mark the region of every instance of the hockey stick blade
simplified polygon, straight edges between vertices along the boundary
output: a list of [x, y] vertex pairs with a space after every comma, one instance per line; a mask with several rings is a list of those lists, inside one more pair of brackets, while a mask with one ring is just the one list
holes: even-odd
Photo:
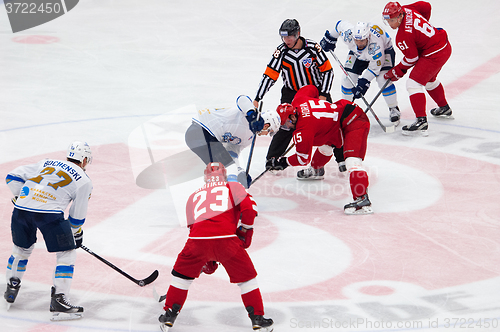
[[386, 127], [383, 128], [386, 133], [394, 133], [395, 131], [396, 126], [394, 125]]
[[159, 274], [158, 270], [155, 270], [151, 275], [144, 279], [139, 280], [134, 278], [119, 268], [114, 265], [110, 262], [98, 255], [91, 250], [85, 246], [82, 245], [81, 248], [93, 256], [113, 269], [127, 278], [141, 287], [143, 287], [151, 283], [156, 280], [159, 275]]
[[152, 283], [153, 282], [158, 278], [159, 274], [158, 270], [155, 270], [151, 275], [144, 279], [140, 280], [138, 280], [138, 285], [141, 287], [143, 287], [147, 285]]
[[[253, 184], [259, 179], [266, 173], [270, 170], [268, 169], [266, 169], [255, 178], [251, 183], [252, 184]], [[288, 148], [282, 155], [283, 156], [285, 156], [295, 145], [295, 143], [292, 143]]]

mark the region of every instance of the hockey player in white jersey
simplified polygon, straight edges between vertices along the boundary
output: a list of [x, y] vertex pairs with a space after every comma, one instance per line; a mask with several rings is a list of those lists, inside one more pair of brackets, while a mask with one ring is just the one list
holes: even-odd
[[[7, 184], [14, 196], [12, 200], [15, 205], [11, 220], [12, 238], [14, 244], [12, 254], [9, 259], [6, 272], [7, 288], [4, 295], [8, 307], [14, 303], [20, 289], [22, 278], [27, 266], [28, 260], [35, 246], [37, 229], [42, 233], [48, 252], [56, 253], [56, 263], [51, 290], [50, 312], [53, 314], [51, 320], [58, 320], [77, 319], [83, 317], [84, 308], [70, 304], [68, 297], [72, 280], [76, 258], [76, 249], [82, 245], [83, 235], [82, 225], [84, 224], [92, 188], [92, 182], [85, 172], [86, 166], [91, 163], [92, 158], [90, 148], [87, 143], [76, 141], [69, 146], [66, 160], [45, 159], [34, 164], [21, 166], [8, 173], [6, 180]], [[67, 220], [63, 213], [72, 201]]]
[[[372, 80], [375, 79], [381, 89], [385, 83], [384, 74], [395, 65], [395, 53], [390, 36], [377, 25], [363, 22], [358, 22], [355, 26], [344, 20], [339, 20], [332, 31], [327, 30], [320, 44], [324, 51], [334, 51], [336, 46], [337, 39], [341, 38], [348, 47], [349, 51], [347, 59], [344, 66], [353, 81], [358, 83], [354, 88], [348, 78], [345, 75], [341, 85], [341, 91], [344, 99], [350, 100], [362, 97], [368, 89]], [[391, 82], [383, 91], [382, 93], [389, 108], [391, 122], [399, 123], [400, 117], [400, 111], [398, 107], [396, 90], [395, 85]]]
[[280, 118], [275, 110], [268, 110], [259, 114], [253, 105], [252, 101], [248, 96], [242, 95], [236, 99], [236, 107], [226, 108], [215, 108], [199, 110], [196, 117], [192, 118], [192, 125], [186, 130], [185, 138], [187, 146], [200, 157], [205, 164], [212, 162], [221, 162], [227, 170], [228, 181], [238, 181], [247, 189], [253, 180], [240, 165], [239, 158], [241, 151], [252, 143], [255, 135], [268, 135], [273, 136], [280, 128]]

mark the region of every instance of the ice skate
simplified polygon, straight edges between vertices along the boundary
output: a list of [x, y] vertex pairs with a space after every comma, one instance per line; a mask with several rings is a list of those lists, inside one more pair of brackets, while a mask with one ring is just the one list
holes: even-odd
[[11, 305], [14, 303], [20, 289], [20, 284], [21, 282], [19, 278], [15, 277], [11, 277], [7, 286], [6, 290], [4, 294], [4, 297], [7, 302], [7, 310], [9, 310]]
[[414, 123], [410, 125], [406, 125], [402, 127], [402, 134], [408, 136], [419, 135], [424, 136], [428, 136], [428, 125], [426, 117], [418, 117]]
[[318, 168], [320, 169], [315, 169], [311, 167], [309, 167], [309, 168], [301, 170], [297, 172], [297, 179], [302, 180], [320, 180], [324, 179], [324, 175], [325, 171], [324, 172], [324, 167]]
[[250, 306], [245, 308], [249, 314], [249, 318], [251, 319], [252, 325], [254, 331], [268, 332], [272, 332], [273, 330], [273, 326], [272, 328], [273, 323], [274, 323], [272, 319], [266, 318], [265, 318], [261, 315], [254, 315], [254, 308]]
[[73, 306], [66, 298], [65, 294], [61, 293], [55, 295], [55, 287], [51, 287], [51, 295], [50, 312], [53, 313], [51, 319], [52, 321], [71, 320], [79, 319], [83, 317], [84, 308], [79, 306]]
[[165, 313], [159, 316], [159, 322], [161, 323], [160, 328], [164, 332], [170, 330], [168, 329], [172, 328], [178, 314], [181, 308], [181, 306], [177, 304], [173, 304], [172, 309], [168, 309]]
[[355, 199], [355, 201], [344, 206], [344, 213], [350, 215], [356, 215], [369, 214], [373, 213], [373, 209], [372, 209], [370, 200], [369, 199], [367, 194], [364, 195], [359, 197]]
[[398, 106], [393, 107], [389, 108], [390, 114], [390, 120], [393, 124], [394, 122], [396, 126], [399, 124], [401, 113]]
[[430, 113], [434, 116], [438, 118], [454, 119], [454, 117], [452, 115], [452, 111], [448, 104], [442, 107], [438, 107], [431, 110]]

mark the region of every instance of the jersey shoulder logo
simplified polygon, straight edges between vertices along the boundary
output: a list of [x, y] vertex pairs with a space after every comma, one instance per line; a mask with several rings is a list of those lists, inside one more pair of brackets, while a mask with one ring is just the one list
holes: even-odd
[[346, 43], [348, 43], [353, 42], [352, 35], [352, 30], [350, 29], [347, 30], [341, 33], [341, 36], [343, 36], [345, 44]]

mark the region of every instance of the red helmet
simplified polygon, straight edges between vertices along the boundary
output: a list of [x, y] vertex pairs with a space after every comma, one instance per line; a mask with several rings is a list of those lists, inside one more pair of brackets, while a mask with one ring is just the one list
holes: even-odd
[[403, 12], [403, 10], [401, 6], [398, 2], [391, 2], [387, 3], [383, 11], [383, 19], [388, 20], [386, 19], [391, 19], [396, 17]]
[[227, 175], [226, 170], [223, 164], [219, 162], [212, 162], [207, 165], [207, 166], [204, 172], [204, 181], [207, 182], [211, 182], [226, 181], [227, 179]]
[[280, 117], [281, 119], [281, 125], [284, 125], [287, 120], [288, 120], [290, 115], [292, 114], [296, 114], [295, 107], [288, 103], [282, 103], [277, 107], [276, 111]]

